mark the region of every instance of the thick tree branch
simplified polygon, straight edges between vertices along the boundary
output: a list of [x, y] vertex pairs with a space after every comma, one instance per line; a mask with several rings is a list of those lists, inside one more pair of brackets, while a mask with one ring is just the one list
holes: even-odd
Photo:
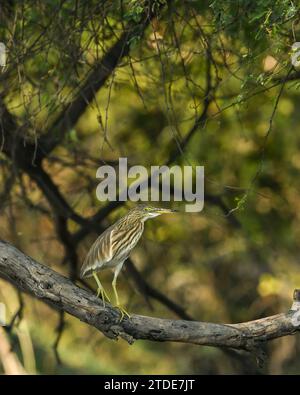
[[129, 319], [119, 322], [119, 312], [109, 305], [104, 308], [100, 300], [91, 293], [78, 287], [69, 280], [56, 272], [30, 258], [8, 243], [0, 240], [0, 276], [7, 280], [24, 292], [28, 293], [59, 310], [66, 312], [95, 327], [108, 337], [115, 339], [121, 337], [130, 343], [138, 339], [157, 341], [170, 341], [247, 350], [248, 351], [256, 351], [264, 342], [280, 337], [295, 334], [299, 329], [300, 299], [299, 291], [294, 293], [295, 301], [290, 311], [277, 315], [239, 324], [230, 325], [191, 321], [165, 319], [134, 315]]

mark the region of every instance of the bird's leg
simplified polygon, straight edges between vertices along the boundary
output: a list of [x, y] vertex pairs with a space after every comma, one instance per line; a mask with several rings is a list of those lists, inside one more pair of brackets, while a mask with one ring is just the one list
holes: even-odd
[[129, 318], [130, 318], [130, 316], [129, 314], [120, 304], [118, 295], [116, 285], [117, 278], [120, 271], [123, 265], [123, 263], [118, 266], [117, 267], [114, 273], [114, 277], [112, 282], [112, 286], [114, 293], [116, 301], [116, 306], [114, 307], [118, 308], [121, 314], [121, 318], [120, 321], [122, 321], [125, 315]]
[[101, 296], [103, 303], [104, 308], [105, 306], [105, 297], [109, 303], [110, 301], [110, 299], [104, 289], [95, 271], [93, 271], [93, 276], [96, 282], [98, 287], [97, 290], [97, 296], [98, 298], [101, 292]]
[[113, 280], [112, 285], [114, 292], [116, 300], [116, 305], [115, 307], [119, 310], [121, 314], [121, 318], [120, 321], [122, 321], [125, 315], [129, 318], [130, 318], [130, 316], [128, 312], [127, 312], [125, 308], [124, 308], [120, 305], [117, 291], [116, 286], [116, 281], [114, 281]]

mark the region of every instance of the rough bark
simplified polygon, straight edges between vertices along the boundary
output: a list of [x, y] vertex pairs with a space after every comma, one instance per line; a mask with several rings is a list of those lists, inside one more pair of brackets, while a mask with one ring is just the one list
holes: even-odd
[[259, 350], [260, 346], [267, 341], [284, 336], [295, 334], [300, 328], [300, 320], [298, 320], [300, 313], [300, 292], [296, 290], [294, 294], [294, 302], [292, 308], [287, 312], [253, 321], [236, 324], [220, 324], [204, 322], [164, 319], [132, 314], [131, 319], [125, 318], [120, 323], [120, 313], [107, 303], [104, 309], [101, 300], [91, 293], [79, 287], [63, 276], [26, 255], [10, 244], [0, 240], [0, 276], [11, 283], [20, 290], [30, 294], [57, 309], [69, 313], [86, 323], [95, 327], [108, 337], [114, 339], [121, 337], [131, 344], [136, 340], [141, 339], [156, 341], [170, 341], [220, 347], [226, 347], [251, 351]]

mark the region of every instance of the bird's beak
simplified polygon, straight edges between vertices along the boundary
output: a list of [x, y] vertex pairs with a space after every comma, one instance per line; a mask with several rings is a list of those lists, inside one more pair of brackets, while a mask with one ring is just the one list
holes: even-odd
[[167, 209], [163, 208], [159, 210], [156, 212], [160, 215], [161, 214], [165, 214], [178, 212], [177, 210], [171, 209]]

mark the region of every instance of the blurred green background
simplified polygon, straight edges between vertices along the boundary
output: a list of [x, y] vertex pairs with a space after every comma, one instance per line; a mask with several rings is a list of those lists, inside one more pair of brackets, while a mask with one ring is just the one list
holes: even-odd
[[[95, 192], [97, 186], [96, 169], [106, 163], [115, 164], [120, 157], [127, 157], [130, 165], [163, 165], [174, 157], [172, 164], [205, 166], [205, 206], [201, 213], [185, 213], [183, 203], [173, 202], [169, 205], [181, 211], [177, 216], [159, 218], [146, 223], [144, 236], [132, 254], [132, 260], [146, 281], [181, 306], [196, 320], [227, 323], [246, 321], [286, 311], [291, 307], [293, 289], [299, 287], [300, 189], [299, 73], [291, 67], [291, 46], [299, 37], [299, 1], [132, 1], [7, 1], [0, 8], [0, 40], [7, 45], [7, 64], [0, 73], [1, 108], [6, 108], [18, 125], [17, 132], [25, 150], [28, 143], [37, 145], [46, 133], [56, 137], [55, 121], [60, 114], [66, 114], [67, 105], [82, 94], [87, 79], [124, 32], [133, 32], [125, 43], [129, 53], [122, 57], [92, 101], [87, 100], [84, 111], [74, 125], [66, 123], [62, 140], [43, 160], [42, 166], [73, 210], [83, 217], [90, 217], [107, 204], [97, 200]], [[0, 302], [6, 303], [8, 320], [12, 319], [22, 301], [21, 313], [9, 334], [9, 340], [26, 370], [32, 373], [109, 374], [216, 374], [237, 373], [298, 374], [300, 370], [300, 342], [297, 336], [281, 338], [266, 345], [267, 359], [263, 368], [259, 368], [253, 355], [191, 345], [140, 341], [131, 346], [122, 341], [110, 341], [94, 329], [69, 316], [64, 317], [64, 329], [57, 349], [61, 360], [59, 364], [52, 348], [57, 336], [58, 313], [29, 296], [20, 296], [12, 286], [0, 279]], [[55, 211], [36, 182], [4, 148], [0, 154], [0, 236], [39, 261], [74, 279], [74, 261], [78, 269], [97, 234], [91, 231], [76, 247], [76, 258], [71, 261], [59, 233]], [[125, 271], [119, 281], [119, 292], [131, 312], [152, 316], [178, 318], [175, 314], [156, 300], [150, 299], [151, 307]], [[133, 204], [127, 203], [111, 212], [101, 223], [105, 227], [123, 215]], [[79, 230], [81, 225], [68, 217], [65, 224], [70, 235]], [[101, 275], [105, 289], [110, 289], [111, 272]], [[4, 147], [5, 126], [1, 121], [0, 144]], [[204, 122], [197, 123], [206, 106]], [[198, 127], [189, 135], [196, 122]]]

